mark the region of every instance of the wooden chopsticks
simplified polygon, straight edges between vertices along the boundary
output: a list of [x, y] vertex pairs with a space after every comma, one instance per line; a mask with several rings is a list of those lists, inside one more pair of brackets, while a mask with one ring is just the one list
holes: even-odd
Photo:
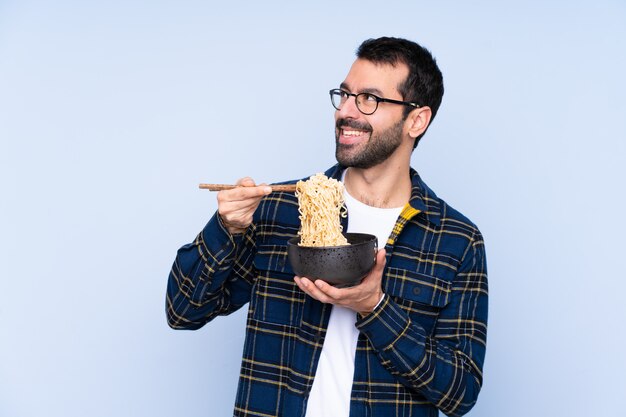
[[[210, 191], [217, 191], [228, 190], [239, 187], [238, 185], [226, 184], [206, 184], [202, 183], [198, 185], [200, 189], [206, 189]], [[296, 184], [278, 185], [272, 185], [268, 185], [271, 187], [273, 192], [285, 191], [286, 192], [296, 192]]]

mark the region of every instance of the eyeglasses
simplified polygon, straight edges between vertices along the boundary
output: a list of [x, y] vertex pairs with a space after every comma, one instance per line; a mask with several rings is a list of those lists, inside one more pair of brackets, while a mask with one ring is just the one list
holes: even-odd
[[354, 96], [357, 108], [360, 112], [366, 115], [371, 115], [376, 111], [380, 102], [385, 102], [415, 107], [416, 108], [421, 107], [415, 103], [383, 98], [377, 96], [369, 93], [362, 93], [356, 94], [347, 92], [341, 89], [331, 89], [329, 92], [332, 104], [337, 110], [341, 110], [342, 106], [346, 103], [350, 96]]

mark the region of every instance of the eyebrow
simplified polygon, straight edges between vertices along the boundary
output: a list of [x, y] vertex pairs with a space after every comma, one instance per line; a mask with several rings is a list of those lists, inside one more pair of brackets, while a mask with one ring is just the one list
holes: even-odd
[[[382, 91], [376, 88], [367, 88], [360, 91], [358, 92], [361, 93], [367, 93], [376, 95], [382, 97], [383, 95]], [[349, 92], [353, 92], [351, 90], [345, 82], [340, 83], [340, 88]]]

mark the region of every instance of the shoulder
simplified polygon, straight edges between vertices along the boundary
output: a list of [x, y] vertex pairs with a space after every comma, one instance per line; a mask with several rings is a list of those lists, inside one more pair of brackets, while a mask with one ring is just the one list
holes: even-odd
[[440, 199], [441, 203], [441, 216], [442, 222], [451, 225], [455, 225], [460, 228], [466, 230], [473, 235], [481, 235], [480, 231], [478, 227], [475, 223], [462, 213], [458, 210], [453, 207], [444, 200]]
[[477, 240], [482, 240], [482, 235], [477, 225], [464, 214], [435, 193], [415, 172], [414, 184], [418, 185], [421, 201], [417, 201], [424, 206], [426, 218], [440, 227], [442, 231], [463, 235], [472, 241]]

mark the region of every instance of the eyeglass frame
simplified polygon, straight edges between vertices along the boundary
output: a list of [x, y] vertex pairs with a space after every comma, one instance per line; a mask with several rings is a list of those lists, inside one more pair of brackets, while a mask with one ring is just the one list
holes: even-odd
[[[340, 88], [330, 89], [329, 94], [331, 99], [331, 103], [336, 110], [341, 110], [335, 104], [333, 99], [333, 95], [340, 95], [337, 93], [342, 93], [347, 95], [346, 102], [350, 96], [355, 97], [355, 104], [357, 108], [362, 114], [366, 115], [370, 115], [374, 114], [377, 110], [380, 103], [383, 102], [402, 105], [410, 106], [416, 108], [422, 107], [416, 103], [397, 100], [385, 98], [381, 98], [374, 94], [365, 92], [356, 94], [348, 92]], [[373, 97], [376, 101], [376, 106], [372, 112], [368, 113], [364, 112], [358, 105], [358, 96], [368, 96]]]

